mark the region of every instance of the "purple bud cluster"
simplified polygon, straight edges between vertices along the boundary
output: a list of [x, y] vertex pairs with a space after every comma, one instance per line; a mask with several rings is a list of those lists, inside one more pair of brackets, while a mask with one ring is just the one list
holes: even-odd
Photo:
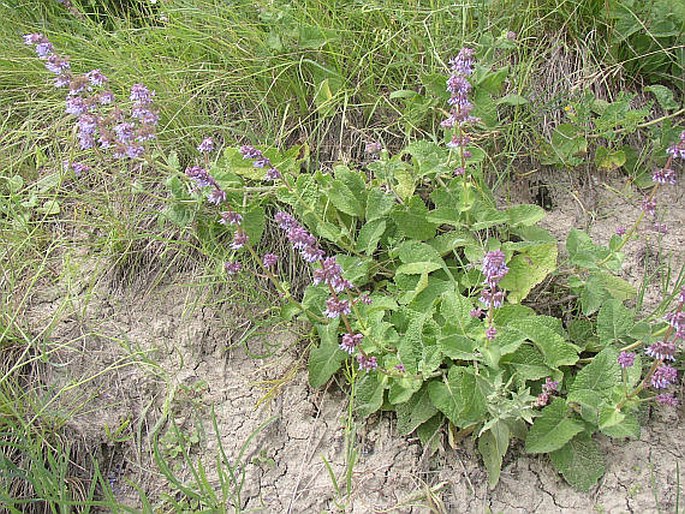
[[253, 166], [256, 168], [267, 168], [266, 175], [266, 179], [273, 181], [281, 178], [281, 173], [273, 164], [268, 157], [265, 156], [260, 150], [248, 145], [244, 145], [239, 149], [244, 159], [248, 159], [253, 160]]
[[549, 377], [547, 377], [545, 382], [542, 386], [542, 392], [538, 396], [535, 402], [535, 407], [542, 407], [546, 406], [549, 402], [550, 398], [558, 391], [559, 385], [559, 381], [554, 381]]
[[110, 90], [104, 89], [108, 79], [100, 70], [96, 69], [80, 75], [73, 74], [68, 59], [55, 53], [53, 46], [44, 35], [36, 33], [23, 36], [25, 44], [33, 46], [38, 57], [44, 61], [46, 69], [56, 75], [54, 83], [55, 87], [68, 89], [66, 101], [66, 113], [77, 117], [77, 136], [81, 150], [94, 149], [97, 145], [101, 149], [109, 150], [114, 158], [127, 158], [134, 159], [142, 157], [145, 152], [144, 143], [155, 138], [159, 116], [152, 108], [154, 93], [142, 84], [134, 84], [131, 89], [129, 109], [125, 110], [121, 105], [117, 105], [114, 95]]

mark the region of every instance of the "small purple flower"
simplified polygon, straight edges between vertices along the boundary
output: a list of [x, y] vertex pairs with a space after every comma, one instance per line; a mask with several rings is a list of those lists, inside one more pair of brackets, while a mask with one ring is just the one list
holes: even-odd
[[240, 225], [242, 221], [242, 217], [239, 213], [232, 211], [226, 211], [221, 213], [219, 223], [221, 224]]
[[212, 191], [208, 193], [207, 200], [210, 204], [217, 205], [221, 204], [225, 201], [227, 196], [225, 191], [215, 186]]
[[147, 105], [152, 103], [153, 97], [155, 95], [154, 91], [150, 91], [145, 85], [140, 83], [136, 83], [131, 87], [130, 100], [136, 103], [138, 107]]
[[45, 66], [50, 72], [57, 74], [62, 74], [70, 71], [70, 65], [67, 59], [61, 57], [55, 54], [52, 54], [46, 59]]
[[669, 313], [665, 316], [665, 320], [678, 332], [681, 333], [685, 331], [685, 311], [677, 311]]
[[27, 34], [22, 36], [23, 40], [26, 45], [35, 45], [39, 43], [46, 42], [48, 41], [44, 35], [40, 33], [33, 33], [31, 34]]
[[142, 123], [148, 125], [156, 125], [159, 120], [158, 114], [144, 107], [137, 107], [132, 109], [131, 117], [138, 120]]
[[239, 151], [243, 155], [243, 159], [256, 159], [262, 157], [262, 152], [259, 150], [249, 145], [242, 145]]
[[680, 135], [680, 141], [671, 145], [667, 150], [667, 152], [672, 158], [677, 159], [685, 159], [685, 130]]
[[473, 72], [474, 61], [473, 59], [475, 52], [472, 48], [462, 48], [456, 57], [452, 59], [449, 63], [453, 71], [461, 75], [470, 76]]
[[364, 336], [360, 333], [353, 334], [347, 333], [342, 336], [342, 340], [339, 346], [344, 351], [350, 354], [353, 354], [356, 348], [361, 342]]
[[653, 224], [653, 229], [656, 233], [661, 234], [667, 234], [668, 232], [668, 228], [667, 224], [655, 221]]
[[654, 216], [655, 215], [656, 205], [656, 200], [647, 198], [645, 198], [642, 202], [641, 206], [644, 213], [650, 216]]
[[505, 294], [505, 292], [501, 290], [492, 290], [486, 286], [481, 292], [479, 300], [486, 308], [499, 308], [503, 305]]
[[550, 394], [551, 394], [558, 391], [559, 383], [558, 381], [555, 381], [550, 378], [552, 377], [547, 377], [545, 382], [542, 386], [543, 392]]
[[321, 268], [315, 270], [313, 280], [314, 284], [324, 283], [332, 287], [334, 291], [338, 293], [346, 289], [350, 289], [353, 285], [342, 277], [342, 269], [339, 264], [337, 264], [335, 257], [327, 257], [321, 261]]
[[482, 309], [479, 307], [470, 310], [469, 314], [471, 317], [480, 319], [484, 313]]
[[234, 234], [233, 242], [229, 245], [231, 249], [236, 250], [240, 249], [248, 242], [249, 238], [245, 231], [238, 229]]
[[48, 41], [46, 40], [35, 45], [35, 49], [37, 56], [41, 59], [45, 60], [51, 55], [52, 55], [54, 50], [53, 45]]
[[677, 350], [675, 343], [671, 341], [659, 341], [652, 344], [645, 349], [645, 353], [650, 357], [654, 359], [661, 360], [668, 360], [675, 361], [675, 354]]
[[340, 315], [350, 315], [351, 309], [349, 301], [345, 299], [341, 299], [331, 296], [326, 301], [326, 308], [323, 313], [329, 318], [336, 318]]
[[534, 406], [538, 407], [542, 407], [546, 406], [549, 402], [550, 396], [548, 393], [543, 392], [537, 396], [535, 403], [534, 401]]
[[274, 181], [281, 178], [281, 174], [279, 170], [274, 167], [270, 167], [267, 171], [265, 176], [266, 180]]
[[671, 169], [667, 168], [662, 168], [655, 170], [652, 176], [652, 180], [656, 183], [662, 185], [667, 185], [665, 184], [674, 185], [677, 183], [677, 177], [675, 171]]
[[485, 276], [485, 280], [484, 284], [488, 285], [491, 287], [495, 287], [508, 272], [509, 270], [505, 263], [505, 254], [500, 250], [495, 250], [487, 253], [483, 259], [482, 272]]
[[493, 324], [491, 325], [486, 329], [485, 334], [486, 338], [491, 341], [494, 340], [497, 334], [497, 331]]
[[368, 293], [364, 293], [358, 298], [361, 303], [365, 305], [371, 305], [373, 302], [372, 298], [370, 297]]
[[272, 253], [268, 253], [263, 256], [263, 264], [265, 268], [270, 268], [274, 266], [278, 263], [279, 257], [276, 255]]
[[214, 149], [214, 141], [212, 137], [207, 137], [203, 139], [203, 140], [197, 148], [198, 151], [202, 153], [209, 153], [213, 151]]
[[116, 135], [117, 141], [123, 144], [131, 143], [134, 139], [134, 130], [135, 128], [133, 124], [128, 122], [123, 122], [113, 127], [114, 132]]
[[89, 111], [89, 107], [84, 99], [75, 95], [74, 97], [68, 97], [66, 101], [66, 113], [78, 116], [86, 113]]
[[626, 233], [627, 232], [626, 227], [622, 226], [618, 226], [615, 230], [616, 235], [620, 236], [624, 236]]
[[108, 80], [106, 76], [98, 69], [94, 69], [87, 73], [86, 72], [86, 76], [91, 85], [98, 87], [103, 85]]
[[453, 172], [453, 176], [457, 177], [459, 176], [463, 176], [465, 173], [465, 168], [460, 166], [460, 167], [455, 168]]
[[125, 152], [126, 156], [132, 159], [138, 158], [143, 155], [145, 150], [143, 146], [137, 143], [133, 142], [125, 146]]
[[658, 389], [663, 389], [676, 382], [677, 378], [677, 370], [669, 365], [662, 365], [655, 370], [651, 378], [651, 384], [653, 388]]
[[239, 262], [226, 262], [224, 265], [225, 270], [228, 275], [233, 275], [239, 272], [242, 268], [242, 264]]
[[359, 365], [359, 369], [367, 372], [375, 370], [378, 366], [376, 357], [372, 356], [372, 357], [367, 356], [363, 354], [358, 354], [357, 359]]
[[210, 185], [213, 183], [211, 178], [207, 170], [199, 166], [194, 166], [186, 168], [185, 173], [188, 177], [195, 181], [198, 187], [205, 187]]
[[394, 368], [398, 371], [402, 373], [406, 372], [406, 370], [405, 366], [401, 363], [394, 366]]
[[107, 90], [108, 91], [103, 91], [99, 93], [98, 98], [97, 97], [98, 101], [101, 105], [108, 105], [114, 102], [115, 98], [113, 93], [111, 91]]
[[660, 404], [672, 407], [676, 407], [679, 405], [679, 401], [674, 395], [663, 393], [655, 396], [655, 400]]
[[636, 354], [633, 352], [622, 351], [619, 355], [617, 360], [620, 366], [625, 369], [633, 366]]

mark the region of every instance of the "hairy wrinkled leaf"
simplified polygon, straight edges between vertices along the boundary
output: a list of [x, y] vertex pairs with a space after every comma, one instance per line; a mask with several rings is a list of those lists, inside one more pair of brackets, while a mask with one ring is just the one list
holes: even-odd
[[587, 432], [581, 432], [561, 448], [551, 453], [550, 457], [554, 466], [564, 477], [569, 484], [580, 491], [588, 491], [604, 475], [605, 469], [604, 458], [597, 444]]
[[552, 403], [543, 409], [540, 417], [536, 418], [534, 423], [529, 431], [526, 439], [525, 448], [526, 452], [531, 453], [548, 453], [560, 449], [577, 434], [584, 430], [584, 426], [582, 422], [572, 418], [572, 415], [564, 400], [560, 398], [555, 398]]

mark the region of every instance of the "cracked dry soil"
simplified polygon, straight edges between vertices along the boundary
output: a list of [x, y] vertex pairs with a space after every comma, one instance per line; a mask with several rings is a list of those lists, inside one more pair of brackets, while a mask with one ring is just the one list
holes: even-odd
[[[57, 320], [51, 339], [65, 343], [65, 348], [56, 355], [49, 377], [55, 389], [87, 379], [79, 388], [65, 390], [59, 397], [63, 406], [87, 397], [87, 407], [69, 423], [109, 465], [104, 466], [119, 500], [139, 509], [141, 504], [133, 484], [140, 486], [157, 503], [163, 491], [169, 491], [167, 480], [153, 464], [151, 441], [157, 433], [171, 465], [183, 479], [190, 480], [190, 473], [174, 452], [173, 439], [164, 439], [173, 423], [186, 434], [199, 434], [191, 444], [190, 455], [206, 463], [210, 481], [219, 483], [214, 463], [221, 443], [229, 459], [236, 459], [242, 448], [245, 477], [238, 504], [244, 511], [269, 513], [384, 512], [625, 513], [674, 512], [679, 492], [677, 466], [683, 456], [685, 434], [681, 424], [683, 409], [649, 411], [640, 441], [598, 439], [606, 451], [606, 474], [589, 493], [579, 493], [564, 483], [545, 457], [528, 457], [516, 444], [509, 450], [498, 487], [489, 491], [485, 471], [471, 441], [466, 440], [456, 449], [445, 448], [428, 459], [416, 439], [398, 436], [392, 415], [379, 414], [357, 427], [356, 444], [359, 456], [353, 472], [349, 497], [345, 493], [346, 445], [345, 432], [347, 400], [334, 383], [325, 391], [310, 389], [302, 360], [305, 346], [292, 331], [273, 329], [266, 333], [249, 335], [250, 325], [237, 323], [242, 307], [210, 302], [189, 285], [193, 277], [178, 276], [149, 288], [131, 286], [117, 289], [105, 279], [78, 290], [46, 290], [34, 299], [30, 322], [38, 331], [50, 320]], [[561, 238], [570, 226], [582, 226], [589, 210], [601, 213], [603, 221], [594, 218], [590, 233], [601, 241], [621, 219], [630, 219], [638, 209], [607, 194], [591, 207], [572, 201], [557, 205], [545, 223]], [[658, 248], [682, 248], [683, 230], [678, 224], [685, 214], [683, 208], [672, 208], [666, 215], [676, 230]], [[644, 265], [637, 257], [626, 260], [627, 276], [636, 280]], [[327, 466], [336, 477], [342, 491], [337, 494]], [[86, 257], [82, 263], [84, 278], [92, 265]], [[107, 435], [118, 427], [128, 427], [115, 438]], [[654, 246], [654, 238], [633, 244]], [[674, 189], [675, 206], [684, 192]], [[211, 412], [215, 413], [218, 435], [213, 427]]]

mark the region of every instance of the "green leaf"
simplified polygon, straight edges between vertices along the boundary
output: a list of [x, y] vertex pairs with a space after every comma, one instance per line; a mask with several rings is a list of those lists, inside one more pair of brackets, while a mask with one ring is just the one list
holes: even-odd
[[397, 429], [400, 435], [407, 435], [411, 433], [424, 423], [433, 417], [438, 411], [430, 400], [428, 383], [424, 383], [420, 390], [413, 395], [408, 401], [397, 405], [396, 411], [397, 413]]
[[620, 342], [625, 335], [629, 332], [634, 325], [634, 315], [633, 311], [625, 307], [621, 301], [613, 299], [604, 303], [599, 312], [597, 319], [597, 333], [599, 337], [601, 346], [605, 346], [614, 342]]
[[528, 99], [520, 95], [516, 94], [509, 94], [499, 99], [495, 102], [499, 105], [509, 105], [513, 106], [522, 105], [529, 103]]
[[607, 347], [594, 357], [591, 363], [582, 368], [578, 373], [569, 388], [567, 399], [568, 403], [576, 403], [583, 408], [583, 418], [595, 424], [599, 424], [599, 410], [603, 401], [609, 398], [613, 392], [615, 387], [621, 384], [621, 370], [617, 361], [618, 353], [614, 348]]
[[566, 481], [577, 490], [587, 492], [605, 473], [604, 458], [597, 444], [586, 431], [577, 435], [563, 447], [551, 453], [550, 457], [553, 465], [563, 476]]
[[510, 433], [507, 425], [503, 421], [498, 421], [491, 426], [490, 429], [479, 435], [478, 448], [488, 473], [488, 484], [490, 488], [494, 488], [497, 484], [499, 480], [503, 458], [507, 451], [510, 439]]
[[486, 412], [487, 398], [480, 388], [473, 369], [459, 366], [452, 366], [446, 379], [440, 382], [435, 380], [429, 384], [429, 394], [432, 402], [455, 426], [462, 428], [482, 420]]
[[343, 213], [360, 218], [364, 218], [364, 211], [363, 198], [358, 198], [352, 190], [342, 180], [336, 179], [331, 184], [331, 186], [328, 192], [328, 197], [336, 208]]
[[644, 91], [651, 92], [655, 97], [660, 106], [666, 111], [671, 110], [677, 109], [679, 106], [678, 102], [674, 99], [674, 95], [672, 91], [665, 86], [657, 84], [645, 86]]
[[539, 350], [531, 345], [527, 344], [521, 346], [512, 353], [505, 355], [500, 362], [505, 365], [511, 365], [516, 369], [517, 376], [525, 380], [540, 380], [550, 375], [551, 371], [549, 367], [545, 365], [543, 356]]
[[362, 227], [358, 235], [356, 243], [356, 250], [371, 255], [375, 252], [378, 244], [386, 229], [386, 221], [383, 219], [375, 219], [367, 223]]
[[576, 435], [584, 430], [584, 426], [582, 422], [570, 418], [571, 415], [565, 401], [560, 398], [555, 398], [552, 403], [543, 409], [540, 417], [536, 418], [534, 423], [528, 433], [525, 444], [525, 449], [527, 453], [548, 453], [560, 449]]
[[61, 211], [60, 203], [56, 200], [46, 200], [41, 207], [36, 210], [41, 213], [49, 216], [58, 215]]
[[355, 387], [355, 413], [363, 419], [365, 419], [380, 409], [383, 403], [384, 396], [384, 392], [387, 386], [388, 376], [380, 373], [368, 373], [361, 376]]
[[599, 169], [609, 171], [622, 167], [626, 162], [626, 154], [622, 149], [612, 150], [601, 146], [597, 148], [595, 155], [595, 164]]
[[429, 273], [436, 270], [441, 268], [441, 265], [431, 262], [411, 262], [413, 263], [403, 264], [398, 267], [395, 274], [403, 274], [412, 275], [416, 274]]
[[249, 237], [250, 244], [256, 246], [260, 241], [264, 231], [265, 223], [265, 218], [264, 207], [257, 205], [243, 214], [242, 226]]
[[639, 439], [641, 428], [637, 417], [632, 413], [624, 413], [623, 420], [619, 423], [613, 425], [600, 428], [601, 433], [613, 438], [626, 438]]
[[511, 259], [507, 264], [509, 271], [499, 284], [509, 291], [507, 297], [511, 303], [517, 303], [525, 299], [535, 285], [543, 281], [556, 267], [558, 251], [557, 243], [545, 243], [524, 248]]
[[505, 211], [509, 221], [509, 226], [515, 228], [534, 225], [544, 218], [545, 212], [543, 208], [537, 205], [523, 204], [522, 205], [512, 206]]
[[341, 365], [349, 355], [339, 348], [338, 337], [338, 331], [339, 319], [337, 318], [326, 325], [318, 324], [316, 327], [320, 340], [320, 345], [312, 349], [310, 353], [308, 365], [309, 377], [309, 383], [313, 388], [317, 388], [323, 385], [340, 369]]
[[512, 320], [506, 327], [517, 331], [528, 339], [533, 342], [543, 355], [545, 364], [551, 368], [556, 369], [563, 365], [572, 365], [576, 363], [578, 359], [578, 350], [576, 346], [571, 344], [542, 321], [540, 316], [533, 316]]
[[399, 405], [406, 402], [422, 387], [423, 381], [420, 376], [406, 374], [406, 375], [394, 379], [390, 384], [388, 395], [388, 401], [393, 405]]
[[438, 224], [427, 221], [428, 210], [420, 197], [414, 195], [404, 208], [398, 206], [394, 212], [393, 218], [398, 227], [408, 239], [421, 240], [427, 240], [434, 237]]
[[366, 220], [369, 222], [386, 216], [396, 204], [394, 196], [385, 193], [379, 189], [371, 189], [368, 193], [366, 208]]

